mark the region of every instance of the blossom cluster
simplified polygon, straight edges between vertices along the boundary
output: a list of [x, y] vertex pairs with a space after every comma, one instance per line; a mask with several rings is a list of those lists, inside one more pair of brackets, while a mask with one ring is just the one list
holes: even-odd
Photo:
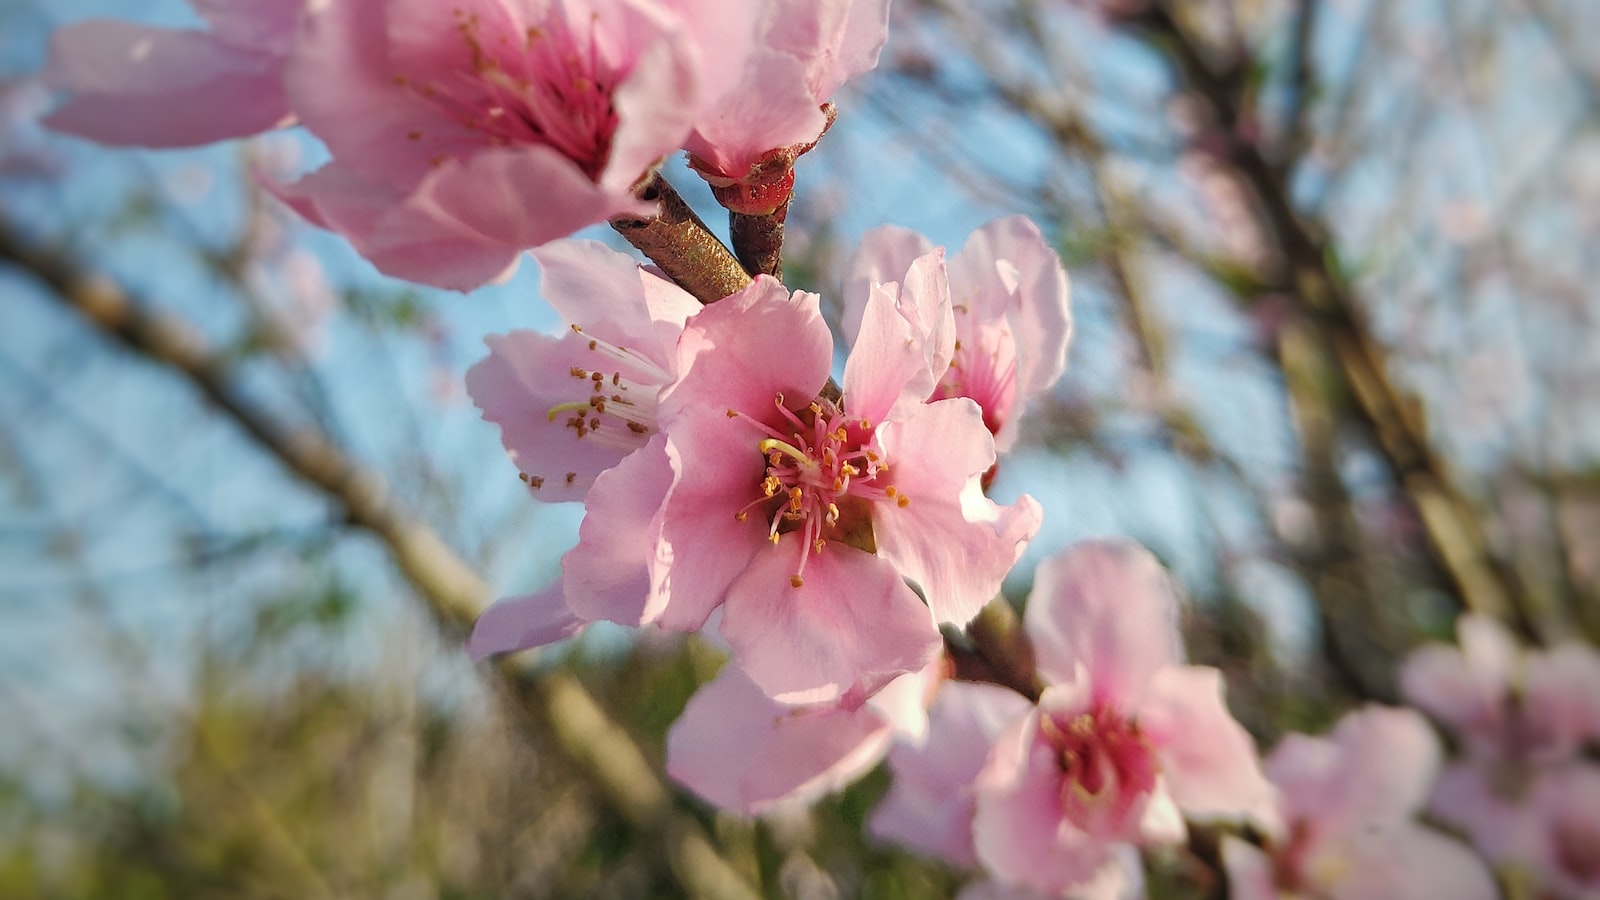
[[298, 123], [326, 144], [330, 162], [292, 184], [268, 184], [311, 223], [338, 232], [386, 275], [466, 291], [509, 274], [523, 251], [620, 215], [649, 213], [653, 207], [633, 190], [663, 158], [681, 149], [713, 184], [725, 188], [792, 183], [792, 163], [827, 128], [826, 100], [845, 80], [874, 66], [886, 35], [889, 0], [192, 0], [208, 30], [162, 29], [103, 19], [81, 23], [56, 32], [45, 80], [70, 96], [46, 121], [50, 126], [107, 143], [164, 147], [198, 145]]
[[[534, 501], [582, 503], [585, 516], [555, 584], [490, 606], [467, 642], [475, 658], [554, 643], [596, 622], [704, 634], [728, 649], [729, 663], [693, 696], [668, 736], [668, 773], [708, 802], [749, 815], [815, 799], [886, 761], [893, 783], [868, 824], [878, 838], [983, 874], [964, 897], [1130, 897], [1143, 895], [1143, 854], [1207, 831], [1233, 898], [1491, 898], [1499, 877], [1544, 898], [1600, 897], [1600, 656], [1584, 644], [1524, 649], [1494, 620], [1462, 617], [1458, 648], [1421, 648], [1400, 672], [1408, 708], [1368, 706], [1348, 712], [1325, 737], [1288, 734], [1265, 759], [1225, 703], [1221, 672], [1185, 662], [1177, 589], [1154, 555], [1126, 539], [1088, 540], [1039, 564], [1020, 630], [1030, 663], [1014, 678], [963, 678], [948, 639], [981, 615], [1040, 528], [1044, 509], [1026, 493], [1004, 506], [988, 497], [999, 454], [1015, 448], [1027, 409], [1063, 376], [1072, 326], [1066, 269], [1036, 225], [1014, 215], [985, 224], [955, 253], [895, 225], [866, 233], [839, 281], [837, 341], [821, 300], [746, 262], [735, 289], [708, 296], [601, 243], [568, 237], [587, 225], [656, 215], [652, 182], [663, 159], [679, 151], [733, 216], [783, 218], [798, 157], [815, 147], [836, 115], [829, 99], [845, 80], [873, 68], [887, 35], [888, 0], [192, 0], [207, 30], [170, 30], [93, 20], [58, 32], [46, 77], [66, 95], [47, 123], [106, 143], [185, 147], [299, 124], [326, 144], [329, 161], [290, 184], [261, 176], [275, 195], [310, 222], [341, 234], [383, 273], [464, 292], [510, 273], [527, 250], [542, 270], [541, 292], [567, 326], [556, 336], [525, 330], [492, 336], [465, 383]], [[1423, 712], [1453, 735], [1453, 762]]]

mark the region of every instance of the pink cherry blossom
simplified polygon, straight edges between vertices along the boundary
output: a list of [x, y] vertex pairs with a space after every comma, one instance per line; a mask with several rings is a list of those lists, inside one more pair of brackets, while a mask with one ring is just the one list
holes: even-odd
[[108, 144], [160, 147], [194, 146], [254, 134], [285, 124], [292, 119], [283, 79], [283, 69], [301, 11], [303, 0], [190, 0], [211, 28], [207, 31], [154, 28], [116, 20], [90, 20], [66, 26], [54, 33], [44, 78], [49, 86], [71, 93], [69, 99], [44, 121], [49, 127]]
[[1234, 900], [1268, 900], [1282, 896], [1351, 900], [1374, 897], [1421, 900], [1438, 897], [1490, 899], [1498, 895], [1488, 868], [1462, 845], [1414, 822], [1440, 763], [1438, 739], [1415, 711], [1373, 706], [1346, 715], [1326, 739], [1292, 734], [1282, 741], [1265, 763], [1267, 775], [1278, 789], [1281, 821], [1270, 828], [1265, 850], [1231, 837], [1224, 841], [1223, 853]]
[[740, 183], [782, 182], [781, 197], [788, 197], [794, 159], [817, 141], [829, 122], [821, 107], [845, 80], [875, 67], [887, 36], [888, 0], [774, 0], [766, 4], [758, 44], [750, 54], [742, 76], [697, 118], [695, 131], [687, 143], [692, 165], [717, 189]]
[[1592, 900], [1600, 897], [1600, 766], [1586, 762], [1568, 766], [1546, 775], [1532, 791], [1531, 803], [1540, 833], [1536, 851], [1532, 857], [1534, 873], [1550, 897]]
[[652, 208], [630, 192], [648, 170], [685, 140], [703, 101], [738, 75], [760, 5], [718, 0], [512, 0], [342, 0], [321, 5], [311, 13], [288, 66], [287, 81], [293, 106], [306, 126], [327, 144], [333, 161], [279, 194], [312, 222], [343, 233], [364, 256], [390, 275], [466, 291], [508, 272], [520, 252], [620, 214], [645, 214]]
[[[650, 464], [650, 482], [629, 482], [621, 465], [595, 482], [616, 484], [616, 508], [636, 510], [631, 523], [600, 519], [591, 505], [578, 545], [563, 561], [570, 605], [582, 616], [636, 622], [640, 612], [662, 627], [692, 632], [720, 608], [722, 632], [738, 665], [770, 696], [790, 704], [869, 695], [898, 674], [923, 667], [939, 644], [935, 622], [966, 623], [989, 600], [1039, 524], [1040, 510], [1030, 497], [1003, 509], [984, 498], [976, 480], [993, 462], [992, 442], [973, 403], [959, 399], [926, 405], [919, 397], [931, 380], [921, 336], [893, 308], [896, 298], [883, 288], [845, 369], [843, 397], [820, 396], [831, 365], [832, 341], [815, 295], [789, 291], [763, 276], [745, 290], [705, 309], [690, 320], [678, 345], [678, 380], [663, 393], [657, 415], [666, 436], [664, 458]], [[617, 535], [644, 535], [653, 552], [616, 588], [581, 590], [637, 552]], [[641, 606], [634, 586], [647, 579], [651, 597]], [[927, 605], [904, 582], [907, 577], [922, 587]]]
[[1097, 541], [1077, 545], [1040, 565], [1024, 623], [1034, 646], [1040, 675], [1049, 683], [1034, 710], [1001, 733], [978, 779], [974, 842], [979, 860], [998, 879], [1043, 891], [1065, 891], [1101, 878], [1121, 845], [1180, 841], [1186, 830], [1181, 813], [1198, 818], [1263, 816], [1270, 796], [1249, 736], [1230, 716], [1222, 700], [1219, 671], [1184, 665], [1177, 627], [1177, 601], [1164, 570], [1146, 550], [1125, 541]]
[[1439, 645], [1424, 646], [1412, 654], [1401, 671], [1402, 688], [1408, 699], [1459, 735], [1465, 755], [1442, 772], [1429, 802], [1429, 812], [1440, 821], [1466, 833], [1484, 856], [1497, 863], [1538, 864], [1549, 856], [1547, 834], [1535, 801], [1546, 778], [1574, 764], [1583, 745], [1600, 737], [1600, 656], [1589, 646], [1570, 641], [1542, 651], [1520, 647], [1502, 625], [1484, 616], [1464, 615], [1457, 624], [1460, 649]]
[[[976, 400], [1001, 452], [1010, 449], [1017, 437], [1017, 423], [1028, 400], [1048, 390], [1064, 371], [1072, 327], [1067, 276], [1061, 262], [1035, 226], [1023, 216], [996, 219], [976, 231], [948, 264], [954, 314], [955, 349], [948, 368], [940, 377], [932, 399], [961, 396]], [[902, 280], [912, 260], [927, 253], [932, 245], [925, 237], [896, 226], [883, 226], [867, 234], [847, 269], [843, 328], [853, 341], [864, 309], [865, 284]]]
[[593, 241], [557, 241], [532, 252], [542, 271], [542, 294], [568, 325], [558, 337], [523, 330], [485, 338], [491, 353], [466, 373], [467, 390], [488, 420], [500, 426], [505, 447], [536, 499], [550, 501], [581, 500], [598, 475], [644, 445], [658, 429], [655, 416], [658, 393], [675, 377], [677, 340], [687, 319], [701, 308], [694, 298], [651, 269], [637, 265], [632, 258]]
[[897, 741], [888, 754], [894, 781], [868, 822], [869, 830], [878, 838], [891, 841], [963, 868], [977, 865], [973, 843], [974, 782], [987, 757], [992, 742], [1004, 727], [1026, 716], [1032, 704], [1017, 692], [992, 684], [950, 682], [943, 685], [928, 711], [927, 734]]
[[736, 666], [726, 666], [716, 678], [698, 690], [667, 736], [667, 772], [675, 779], [718, 807], [746, 814], [759, 814], [782, 804], [806, 804], [851, 782], [878, 763], [895, 734], [925, 734], [927, 697], [938, 681], [941, 659], [919, 671], [899, 676], [861, 704], [833, 702], [796, 706], [772, 700]]
[[1414, 652], [1401, 670], [1402, 689], [1409, 700], [1460, 735], [1472, 756], [1504, 762], [1544, 763], [1569, 758], [1584, 741], [1600, 737], [1600, 655], [1586, 645], [1570, 642], [1541, 652], [1521, 649], [1502, 625], [1486, 616], [1462, 615], [1457, 625], [1460, 649], [1439, 645], [1427, 645]]

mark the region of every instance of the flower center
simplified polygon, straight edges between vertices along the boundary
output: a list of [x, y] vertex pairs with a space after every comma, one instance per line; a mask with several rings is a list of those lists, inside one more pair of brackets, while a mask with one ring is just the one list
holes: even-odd
[[727, 415], [748, 420], [763, 434], [756, 444], [765, 464], [758, 496], [734, 515], [740, 521], [747, 521], [755, 510], [769, 525], [767, 538], [777, 545], [782, 534], [795, 533], [801, 541], [801, 557], [790, 583], [797, 588], [804, 585], [803, 572], [812, 553], [822, 553], [830, 541], [839, 541], [868, 552], [875, 552], [870, 506], [875, 502], [892, 502], [904, 508], [910, 501], [887, 481], [889, 468], [879, 454], [868, 448], [875, 426], [869, 419], [851, 417], [839, 403], [820, 397], [798, 411], [787, 408], [781, 392], [774, 397], [776, 418], [772, 425], [731, 409]]
[[[394, 81], [487, 144], [498, 147], [531, 144], [548, 145], [570, 159], [592, 180], [598, 180], [609, 158], [612, 138], [619, 122], [610, 94], [619, 76], [602, 61], [595, 32], [599, 24], [591, 18], [588, 39], [581, 38], [553, 5], [544, 22], [516, 35], [505, 22], [506, 34], [487, 33], [477, 13], [455, 9], [456, 29], [471, 55], [471, 71], [453, 72], [443, 80], [415, 80], [396, 73]], [[422, 141], [425, 134], [415, 130], [406, 135], [411, 141]], [[452, 154], [433, 157], [435, 166]]]
[[[558, 403], [548, 409], [546, 418], [552, 423], [565, 416], [565, 426], [573, 431], [577, 439], [586, 439], [603, 447], [620, 449], [624, 454], [644, 445], [656, 427], [656, 400], [659, 388], [670, 380], [671, 375], [653, 361], [639, 352], [588, 336], [578, 324], [570, 326], [577, 340], [584, 342], [591, 357], [590, 368], [573, 364], [567, 372], [575, 382], [572, 400]], [[544, 485], [543, 475], [529, 476], [524, 473], [522, 479], [536, 489]], [[566, 479], [569, 484], [576, 478], [576, 473], [567, 473]]]
[[1125, 834], [1136, 829], [1146, 799], [1154, 787], [1158, 766], [1151, 748], [1136, 723], [1103, 704], [1064, 720], [1051, 715], [1042, 716], [1040, 729], [1045, 739], [1056, 750], [1062, 774], [1061, 799], [1065, 816], [1083, 831], [1103, 835]]

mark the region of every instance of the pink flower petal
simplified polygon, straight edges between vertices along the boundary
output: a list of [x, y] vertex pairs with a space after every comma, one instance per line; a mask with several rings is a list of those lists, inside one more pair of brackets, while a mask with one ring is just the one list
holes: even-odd
[[1054, 682], [1075, 680], [1078, 665], [1085, 666], [1097, 695], [1128, 700], [1139, 697], [1153, 672], [1182, 663], [1183, 653], [1177, 625], [1178, 601], [1166, 571], [1148, 551], [1133, 542], [1119, 540], [1099, 540], [1077, 544], [1041, 563], [1036, 573], [1033, 591], [1025, 612], [1025, 626], [1033, 642], [1040, 674]]
[[1502, 713], [1504, 699], [1513, 679], [1519, 652], [1510, 634], [1498, 623], [1487, 617], [1468, 614], [1458, 619], [1457, 628], [1461, 649], [1440, 645], [1425, 646], [1412, 653], [1400, 672], [1402, 690], [1408, 700], [1461, 734], [1492, 745], [1497, 740], [1504, 725]]
[[796, 707], [773, 701], [734, 665], [727, 665], [715, 679], [697, 690], [667, 736], [667, 774], [717, 806], [753, 815], [782, 802], [809, 802], [854, 780], [880, 760], [892, 734], [886, 722], [870, 706], [847, 710], [834, 705]]
[[231, 45], [203, 32], [159, 29], [111, 20], [91, 20], [63, 28], [52, 36], [51, 57], [44, 76], [48, 85], [73, 92], [72, 98], [43, 120], [46, 126], [109, 144], [161, 147], [191, 146], [255, 134], [288, 122], [290, 111], [283, 84], [281, 55]]
[[949, 366], [955, 340], [954, 324], [950, 308], [950, 289], [945, 276], [943, 252], [938, 249], [913, 261], [901, 284], [873, 285], [860, 330], [846, 364], [843, 389], [849, 411], [874, 421], [908, 417], [913, 407], [926, 401]]
[[585, 501], [585, 517], [579, 529], [579, 543], [561, 559], [567, 604], [585, 620], [606, 619], [631, 626], [654, 621], [660, 614], [660, 599], [653, 593], [650, 564], [654, 557], [659, 527], [657, 517], [673, 475], [665, 449], [666, 438], [660, 435], [597, 477]]
[[1529, 861], [1545, 858], [1547, 836], [1540, 827], [1539, 818], [1527, 800], [1525, 791], [1503, 790], [1504, 772], [1499, 762], [1478, 763], [1457, 763], [1447, 766], [1434, 784], [1428, 802], [1428, 814], [1441, 823], [1466, 834], [1479, 852], [1492, 862]]
[[1072, 333], [1068, 278], [1060, 259], [1031, 221], [1019, 215], [994, 220], [976, 231], [949, 263], [951, 283], [978, 327], [1003, 327], [1015, 346], [1008, 352], [1015, 359], [1014, 399], [1004, 411], [986, 409], [990, 419], [1001, 422], [995, 436], [998, 451], [1005, 452], [1015, 443], [1020, 417], [1028, 398], [1048, 390], [1065, 370], [1067, 349]]
[[1282, 790], [1284, 810], [1289, 817], [1315, 820], [1328, 828], [1352, 828], [1375, 822], [1408, 821], [1421, 807], [1439, 770], [1440, 752], [1438, 741], [1424, 720], [1414, 710], [1369, 706], [1345, 716], [1326, 739], [1290, 734], [1274, 749], [1265, 766], [1269, 779]]
[[[682, 145], [690, 133], [702, 94], [707, 89], [695, 64], [701, 58], [684, 33], [651, 34], [633, 32], [626, 37], [645, 46], [630, 52], [638, 54], [627, 78], [617, 87], [611, 100], [619, 121], [611, 140], [609, 159], [599, 181], [611, 191], [625, 192], [671, 151]], [[637, 13], [619, 17], [639, 31], [666, 28], [665, 23], [651, 23], [648, 16]], [[642, 3], [615, 3], [642, 11], [650, 7]]]
[[781, 392], [794, 402], [815, 396], [827, 380], [832, 358], [832, 337], [820, 313], [819, 296], [802, 291], [791, 293], [779, 282], [767, 276], [758, 276], [749, 287], [704, 309], [689, 322], [679, 343], [678, 383], [661, 396], [663, 419], [674, 409], [711, 404], [718, 413], [728, 409], [765, 416], [773, 407], [774, 397]]
[[454, 230], [440, 221], [436, 213], [411, 209], [393, 187], [366, 179], [361, 174], [335, 161], [287, 186], [271, 186], [275, 195], [312, 223], [341, 233], [385, 274], [463, 290], [467, 290], [510, 273], [517, 261], [518, 249], [463, 230]]
[[660, 275], [637, 264], [631, 257], [594, 240], [565, 240], [550, 242], [530, 252], [541, 269], [540, 295], [569, 323], [580, 325], [585, 331], [612, 344], [641, 353], [664, 370], [671, 371], [676, 355], [676, 344], [687, 319], [702, 308], [692, 296]]
[[751, 58], [740, 87], [702, 113], [695, 123], [695, 131], [684, 147], [721, 176], [737, 180], [748, 175], [752, 166], [769, 151], [815, 140], [827, 121], [805, 83], [805, 72], [800, 62], [791, 56], [771, 50], [758, 50]]
[[1546, 651], [1527, 654], [1522, 696], [1528, 728], [1539, 738], [1541, 746], [1532, 749], [1544, 760], [1554, 761], [1572, 756], [1585, 741], [1600, 739], [1600, 656], [1591, 646], [1573, 641], [1558, 645]]
[[881, 49], [886, 41], [889, 6], [888, 0], [776, 0], [774, 21], [765, 34], [767, 45], [802, 62], [807, 74], [806, 79], [814, 98], [813, 105], [826, 101], [846, 80], [876, 67]]
[[1274, 793], [1262, 773], [1253, 740], [1231, 715], [1224, 702], [1221, 672], [1211, 667], [1169, 666], [1153, 673], [1135, 715], [1139, 726], [1157, 750], [1164, 779], [1175, 803], [1191, 818], [1262, 816], [1270, 809]]
[[892, 225], [884, 225], [867, 232], [855, 253], [847, 264], [841, 286], [842, 303], [841, 330], [850, 345], [855, 345], [873, 284], [903, 281], [913, 261], [935, 249], [930, 241], [912, 230]]
[[957, 866], [968, 867], [977, 864], [972, 841], [972, 819], [974, 812], [974, 782], [985, 762], [992, 742], [1007, 725], [1026, 717], [1032, 705], [1017, 692], [994, 685], [951, 681], [943, 685], [929, 712], [929, 732], [923, 742], [898, 741], [888, 754], [894, 781], [868, 821], [868, 830], [880, 839], [895, 842]]
[[1024, 495], [1013, 507], [1002, 508], [983, 497], [977, 481], [993, 463], [992, 442], [976, 405], [965, 398], [921, 405], [905, 421], [890, 421], [879, 427], [876, 440], [891, 467], [894, 486], [907, 501], [904, 507], [888, 503], [875, 504], [873, 523], [879, 554], [922, 587], [937, 621], [965, 625], [999, 591], [1002, 581], [1040, 525], [1042, 513], [1036, 502]]
[[878, 557], [838, 544], [812, 556], [804, 571], [803, 585], [795, 587], [790, 580], [797, 567], [801, 548], [794, 536], [784, 535], [777, 544], [759, 552], [728, 591], [720, 631], [733, 650], [735, 662], [770, 696], [788, 703], [825, 702], [856, 692], [868, 695], [902, 673], [920, 670], [940, 648], [940, 637], [924, 605], [902, 581], [892, 566]]
[[1501, 896], [1487, 867], [1462, 844], [1407, 822], [1365, 829], [1345, 835], [1341, 844], [1324, 846], [1306, 862], [1312, 890], [1333, 900], [1368, 900], [1373, 897], [1397, 900], [1493, 900]]
[[563, 585], [558, 581], [539, 593], [499, 599], [480, 615], [466, 644], [469, 655], [476, 661], [492, 655], [539, 647], [575, 635], [585, 624], [566, 604]]
[[659, 624], [667, 628], [688, 631], [698, 630], [726, 596], [727, 590], [758, 554], [768, 550], [763, 523], [752, 520], [740, 521], [735, 517], [747, 501], [758, 496], [763, 462], [753, 443], [746, 441], [748, 427], [717, 409], [698, 406], [682, 410], [671, 420], [663, 419], [668, 432], [668, 451], [675, 477], [663, 511], [658, 546], [655, 551], [657, 573], [655, 586], [666, 602]]

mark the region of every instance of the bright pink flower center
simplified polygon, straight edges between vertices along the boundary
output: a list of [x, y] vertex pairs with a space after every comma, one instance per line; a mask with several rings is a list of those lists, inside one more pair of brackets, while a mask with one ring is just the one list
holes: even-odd
[[[455, 9], [456, 29], [471, 54], [471, 71], [452, 72], [443, 79], [414, 79], [398, 72], [394, 81], [491, 146], [548, 145], [573, 161], [589, 178], [597, 180], [607, 163], [618, 120], [610, 95], [620, 77], [602, 61], [595, 32], [598, 23], [590, 19], [587, 40], [575, 34], [554, 3], [543, 22], [518, 35], [508, 29], [486, 32], [477, 14]], [[406, 136], [413, 141], [424, 140], [424, 133], [414, 130]]]
[[1057, 752], [1062, 773], [1061, 800], [1065, 817], [1080, 829], [1098, 835], [1128, 834], [1135, 830], [1146, 799], [1153, 789], [1159, 768], [1151, 747], [1134, 722], [1103, 703], [1090, 711], [1065, 719], [1046, 714], [1041, 720], [1041, 734]]
[[763, 519], [769, 523], [768, 538], [776, 545], [781, 534], [796, 533], [801, 537], [801, 557], [791, 583], [796, 587], [803, 586], [803, 571], [812, 552], [821, 553], [829, 541], [838, 540], [869, 552], [875, 552], [871, 526], [870, 503], [888, 501], [904, 508], [910, 500], [887, 481], [888, 465], [876, 452], [866, 447], [874, 433], [874, 424], [865, 418], [853, 418], [835, 401], [819, 398], [798, 411], [788, 409], [780, 392], [773, 400], [778, 417], [770, 424], [729, 409], [729, 416], [743, 418], [762, 432], [756, 446], [766, 462], [758, 496], [735, 514], [741, 522], [748, 519], [752, 510], [761, 509]]

